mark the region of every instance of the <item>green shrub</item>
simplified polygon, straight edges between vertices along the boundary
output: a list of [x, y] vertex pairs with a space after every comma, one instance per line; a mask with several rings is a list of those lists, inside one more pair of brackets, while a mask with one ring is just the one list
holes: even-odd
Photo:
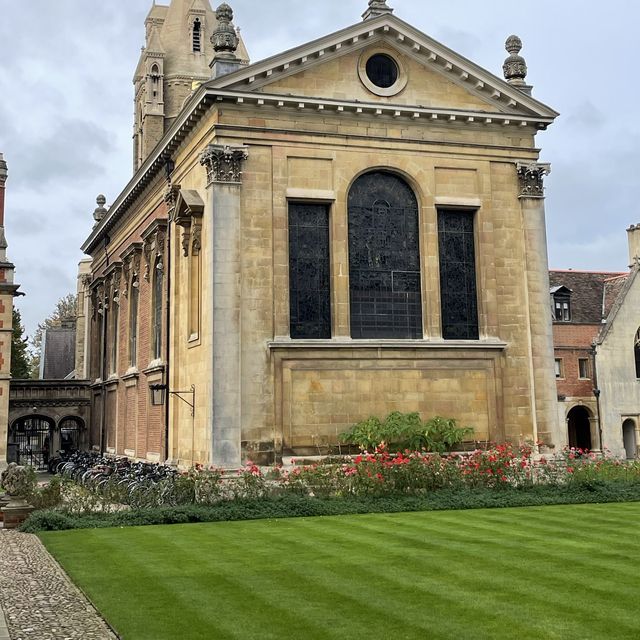
[[344, 443], [357, 445], [362, 451], [372, 451], [379, 448], [388, 448], [393, 451], [425, 451], [443, 453], [460, 444], [473, 434], [473, 429], [468, 427], [459, 427], [456, 420], [451, 418], [435, 417], [423, 423], [418, 413], [408, 413], [392, 412], [382, 422], [376, 417], [371, 417], [354, 425], [350, 430], [341, 434], [340, 439]]
[[565, 487], [541, 485], [520, 488], [508, 487], [500, 491], [489, 488], [463, 489], [448, 488], [419, 495], [409, 496], [318, 498], [294, 495], [223, 502], [212, 506], [198, 505], [96, 514], [74, 515], [51, 510], [34, 512], [20, 530], [33, 534], [42, 531], [207, 522], [344, 515], [371, 513], [386, 513], [518, 507], [571, 504], [640, 501], [640, 483], [604, 482], [589, 487], [576, 485]]
[[33, 486], [29, 494], [26, 498], [28, 503], [32, 505], [37, 510], [48, 509], [59, 506], [62, 501], [62, 480], [58, 477], [53, 477], [50, 482], [42, 486]]

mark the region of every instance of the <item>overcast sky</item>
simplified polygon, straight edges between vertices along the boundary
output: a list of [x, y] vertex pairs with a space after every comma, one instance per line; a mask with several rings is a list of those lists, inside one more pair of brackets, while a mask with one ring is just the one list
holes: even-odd
[[[152, 0], [0, 0], [0, 148], [9, 164], [6, 223], [10, 257], [17, 265], [16, 279], [28, 295], [18, 302], [29, 332], [50, 312], [58, 299], [75, 288], [77, 264], [82, 257], [79, 247], [92, 228], [96, 194], [104, 193], [111, 204], [131, 177], [132, 79], [144, 38], [143, 24]], [[640, 57], [637, 30], [640, 19], [640, 5], [634, 0], [585, 1], [571, 0], [539, 0], [532, 2], [457, 0], [388, 0], [398, 16], [499, 76], [505, 56], [504, 41], [512, 32], [522, 37], [534, 95], [563, 114], [549, 130], [538, 135], [543, 161], [552, 162], [552, 175], [547, 181], [547, 216], [551, 267], [622, 271], [628, 264], [625, 228], [640, 220], [637, 194], [640, 186], [640, 91], [637, 79]], [[357, 22], [367, 5], [366, 0], [269, 0], [230, 0], [253, 62]]]

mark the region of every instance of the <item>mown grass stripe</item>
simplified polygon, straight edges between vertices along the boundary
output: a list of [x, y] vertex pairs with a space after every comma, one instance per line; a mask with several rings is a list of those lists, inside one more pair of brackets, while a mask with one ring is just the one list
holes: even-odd
[[[117, 530], [81, 531], [41, 536], [90, 596], [95, 592], [96, 603], [110, 621], [117, 614], [125, 639], [203, 638], [257, 640], [281, 638], [377, 640], [449, 639], [453, 638], [537, 640], [543, 638], [568, 640], [640, 637], [640, 627], [635, 605], [640, 595], [640, 561], [635, 554], [624, 557], [626, 537], [634, 537], [640, 518], [640, 505], [607, 505], [580, 509], [556, 507], [483, 512], [439, 512], [290, 520], [240, 522]], [[579, 536], [569, 537], [574, 527], [580, 527]], [[156, 635], [137, 635], [145, 629]]]

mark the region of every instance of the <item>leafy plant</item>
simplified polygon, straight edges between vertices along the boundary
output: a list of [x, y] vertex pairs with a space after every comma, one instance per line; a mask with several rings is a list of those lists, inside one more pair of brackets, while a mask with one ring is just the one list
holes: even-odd
[[472, 435], [474, 430], [469, 427], [458, 427], [456, 419], [444, 418], [438, 416], [426, 422], [424, 426], [424, 433], [422, 441], [422, 448], [428, 451], [434, 452], [443, 453], [455, 446], [461, 444], [467, 438]]
[[423, 423], [418, 413], [408, 413], [392, 412], [382, 422], [375, 416], [354, 425], [349, 431], [340, 434], [340, 438], [343, 443], [358, 445], [362, 451], [372, 451], [380, 448], [401, 451], [409, 450], [414, 451], [424, 450], [431, 452], [443, 453], [455, 446], [465, 441], [467, 437], [473, 434], [473, 429], [468, 427], [458, 427], [456, 419], [451, 418], [435, 417]]

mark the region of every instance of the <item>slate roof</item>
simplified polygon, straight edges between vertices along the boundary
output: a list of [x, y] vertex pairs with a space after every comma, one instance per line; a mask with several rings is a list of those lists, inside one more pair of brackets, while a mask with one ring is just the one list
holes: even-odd
[[557, 289], [563, 286], [571, 290], [571, 323], [578, 324], [600, 324], [609, 314], [629, 275], [628, 273], [614, 272], [597, 272], [565, 270], [561, 271], [555, 270], [549, 272], [551, 289]]
[[47, 330], [43, 338], [42, 348], [41, 379], [54, 380], [64, 380], [72, 373], [75, 367], [75, 358], [76, 332], [75, 328], [60, 327]]

